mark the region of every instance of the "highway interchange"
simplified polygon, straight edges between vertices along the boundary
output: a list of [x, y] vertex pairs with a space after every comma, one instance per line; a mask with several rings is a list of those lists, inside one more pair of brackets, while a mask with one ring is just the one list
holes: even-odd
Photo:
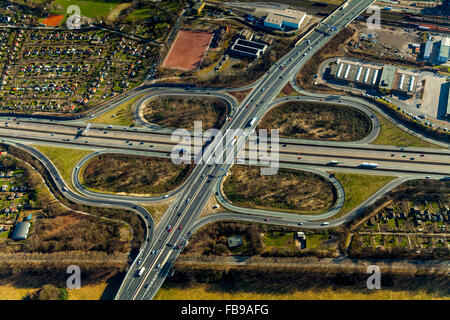
[[[446, 148], [409, 148], [369, 145], [378, 135], [381, 126], [374, 111], [383, 112], [366, 101], [352, 97], [331, 96], [307, 93], [296, 87], [304, 95], [275, 99], [286, 83], [290, 82], [313, 54], [331, 40], [337, 32], [333, 28], [342, 29], [365, 10], [374, 0], [359, 1], [350, 0], [347, 7], [335, 11], [301, 39], [293, 49], [276, 63], [264, 76], [248, 87], [253, 89], [240, 105], [226, 91], [169, 87], [143, 88], [99, 111], [92, 113], [86, 121], [114, 108], [119, 104], [145, 93], [138, 101], [135, 110], [135, 117], [141, 127], [137, 128], [92, 124], [87, 135], [79, 134], [86, 128], [86, 122], [81, 119], [70, 121], [54, 121], [31, 118], [0, 117], [0, 137], [3, 143], [14, 145], [32, 154], [44, 164], [61, 193], [72, 201], [88, 205], [113, 207], [131, 210], [142, 216], [147, 226], [147, 237], [137, 257], [130, 266], [115, 299], [138, 300], [152, 299], [164, 281], [168, 271], [194, 231], [206, 223], [222, 220], [238, 220], [296, 226], [300, 224], [305, 228], [321, 228], [337, 226], [353, 219], [378, 198], [407, 180], [420, 178], [441, 179], [450, 175], [450, 152], [446, 144], [432, 141]], [[236, 155], [250, 147], [246, 135], [240, 135], [232, 148], [235, 152], [226, 155], [229, 164], [216, 165], [208, 161], [196, 165], [188, 178], [181, 186], [167, 194], [153, 197], [101, 194], [84, 188], [79, 180], [80, 170], [87, 161], [99, 154], [112, 152], [169, 158], [174, 145], [170, 135], [172, 130], [148, 124], [142, 117], [142, 107], [146, 100], [159, 95], [194, 95], [219, 97], [228, 104], [231, 120], [226, 122], [219, 131], [224, 132], [228, 129], [244, 129], [253, 117], [260, 119], [266, 112], [281, 103], [292, 100], [328, 103], [341, 103], [361, 110], [371, 119], [372, 127], [371, 133], [361, 141], [347, 143], [303, 140], [297, 139], [280, 139], [279, 167], [307, 170], [322, 175], [333, 183], [337, 192], [337, 201], [331, 210], [321, 215], [307, 216], [235, 207], [226, 201], [220, 189], [220, 185], [224, 175], [230, 168]], [[324, 169], [337, 171], [380, 174], [398, 177], [347, 214], [323, 224], [323, 219], [332, 219], [342, 206], [345, 196], [342, 186], [334, 177], [327, 174]], [[73, 190], [63, 180], [57, 169], [47, 157], [29, 144], [44, 145], [94, 150], [94, 152], [81, 160], [72, 173]], [[147, 210], [137, 203], [158, 202], [168, 197], [174, 199], [157, 228]], [[212, 215], [198, 219], [207, 202], [214, 193], [219, 203], [231, 212]], [[212, 154], [220, 145], [224, 145], [225, 137], [219, 136], [204, 148]], [[361, 168], [361, 162], [375, 162], [380, 166], [376, 169]], [[135, 275], [142, 266], [146, 269], [140, 277]], [[329, 162], [334, 160], [340, 163], [331, 167]], [[226, 143], [223, 151], [231, 146]]]

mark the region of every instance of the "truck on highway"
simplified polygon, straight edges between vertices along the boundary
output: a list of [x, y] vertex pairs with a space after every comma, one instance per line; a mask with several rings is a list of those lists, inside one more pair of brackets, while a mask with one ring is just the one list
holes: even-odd
[[345, 2], [340, 8], [340, 10], [344, 10], [348, 5], [348, 2]]
[[143, 272], [144, 274], [145, 268], [146, 267], [141, 267], [138, 271], [137, 275], [138, 277], [142, 276]]
[[231, 146], [235, 145], [235, 144], [237, 141], [237, 136], [235, 136], [231, 142], [230, 144]]
[[378, 166], [378, 164], [376, 163], [371, 163], [363, 162], [361, 166], [361, 167], [366, 168], [377, 168]]
[[253, 119], [248, 122], [247, 127], [250, 127], [254, 125], [257, 119], [255, 116]]

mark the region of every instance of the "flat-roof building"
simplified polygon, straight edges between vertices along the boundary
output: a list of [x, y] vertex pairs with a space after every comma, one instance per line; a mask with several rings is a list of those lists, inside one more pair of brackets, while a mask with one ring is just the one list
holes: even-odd
[[387, 93], [393, 91], [408, 95], [413, 95], [417, 86], [418, 78], [415, 72], [390, 65], [381, 65], [369, 62], [342, 59], [338, 59], [336, 63], [331, 69], [330, 75], [333, 79], [349, 83], [353, 83], [361, 87], [368, 87], [377, 88], [382, 92]]
[[334, 79], [345, 81], [352, 82], [364, 87], [376, 87], [379, 75], [382, 69], [382, 65], [375, 65], [359, 61], [340, 59], [338, 59], [336, 63], [331, 70], [331, 75]]
[[13, 240], [25, 240], [27, 237], [29, 231], [30, 225], [30, 223], [28, 222], [20, 222], [16, 224], [12, 237]]
[[239, 246], [243, 244], [243, 243], [242, 239], [240, 235], [236, 235], [238, 236], [233, 236], [228, 238], [227, 240], [228, 244], [228, 247], [231, 248]]
[[450, 38], [448, 37], [443, 37], [440, 44], [440, 47], [438, 55], [437, 60], [439, 63], [445, 63], [448, 61], [450, 44]]
[[450, 121], [450, 85], [447, 86], [448, 92], [447, 106], [446, 110], [445, 119], [448, 121]]
[[428, 39], [425, 44], [423, 54], [423, 56], [422, 56], [424, 60], [428, 60], [430, 58], [432, 50], [433, 43], [432, 39]]
[[399, 92], [408, 95], [413, 95], [416, 89], [417, 84], [418, 80], [418, 76], [412, 71], [404, 69], [398, 68], [397, 67], [396, 72], [393, 84], [392, 91]]
[[247, 29], [242, 29], [239, 34], [239, 36], [246, 40], [251, 40], [253, 36], [253, 32]]
[[264, 26], [271, 28], [280, 30], [284, 28], [296, 29], [300, 28], [301, 25], [306, 17], [306, 13], [301, 11], [290, 9], [286, 9], [282, 10], [271, 10], [264, 20]]
[[259, 58], [266, 51], [267, 47], [267, 45], [265, 44], [253, 41], [243, 40], [245, 39], [238, 38], [231, 47], [231, 52], [239, 56], [247, 57], [255, 59]]
[[394, 81], [394, 77], [396, 72], [397, 67], [389, 65], [385, 65], [381, 74], [379, 85], [379, 87], [382, 91], [383, 89], [388, 91], [392, 90], [393, 85]]

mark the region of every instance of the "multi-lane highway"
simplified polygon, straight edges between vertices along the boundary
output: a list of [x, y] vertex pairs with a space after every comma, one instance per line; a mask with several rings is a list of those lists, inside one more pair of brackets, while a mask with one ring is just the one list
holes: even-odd
[[[85, 127], [77, 125], [56, 122], [43, 122], [22, 120], [14, 122], [10, 120], [0, 125], [0, 135], [16, 141], [72, 148], [85, 148], [96, 151], [83, 159], [75, 168], [72, 181], [84, 196], [128, 201], [145, 202], [161, 201], [166, 195], [146, 197], [100, 194], [85, 189], [78, 180], [78, 175], [80, 170], [86, 162], [101, 152], [113, 152], [169, 158], [174, 147], [177, 143], [171, 139], [171, 131], [164, 133], [160, 131], [124, 127], [102, 126], [92, 126], [88, 136], [83, 135], [76, 138], [77, 133]], [[293, 165], [315, 166], [324, 168], [329, 167], [331, 161], [339, 161], [334, 170], [371, 170], [360, 166], [364, 162], [376, 162], [379, 166], [378, 171], [399, 174], [427, 174], [448, 175], [450, 151], [445, 149], [423, 148], [403, 148], [391, 146], [376, 146], [363, 143], [372, 140], [378, 135], [379, 123], [376, 117], [372, 115], [372, 132], [362, 141], [348, 143], [324, 141], [312, 141], [297, 139], [282, 139], [279, 149], [279, 158], [280, 166]], [[248, 153], [248, 148], [256, 146], [248, 142], [242, 150]], [[167, 196], [176, 195], [183, 187], [176, 189]], [[182, 143], [184, 148], [191, 148], [190, 143]], [[270, 108], [278, 104], [269, 104]]]
[[[5, 143], [11, 143], [33, 154], [46, 166], [60, 191], [72, 201], [93, 205], [118, 207], [136, 211], [147, 224], [148, 236], [138, 256], [130, 267], [115, 299], [151, 299], [161, 286], [171, 265], [186, 244], [193, 231], [203, 224], [220, 219], [235, 219], [289, 225], [299, 225], [298, 217], [282, 213], [233, 207], [224, 200], [219, 187], [225, 172], [229, 170], [237, 154], [249, 148], [248, 135], [239, 133], [235, 143], [230, 144], [225, 135], [216, 137], [205, 148], [203, 162], [199, 163], [182, 186], [167, 195], [175, 198], [155, 231], [150, 215], [144, 208], [133, 203], [161, 201], [164, 194], [154, 198], [101, 194], [85, 189], [78, 180], [80, 168], [92, 157], [103, 152], [115, 152], [163, 157], [169, 157], [174, 146], [170, 130], [149, 124], [143, 120], [141, 107], [145, 101], [158, 95], [184, 95], [217, 96], [228, 104], [232, 120], [225, 122], [220, 130], [223, 134], [229, 129], [255, 129], [257, 121], [247, 128], [252, 118], [260, 120], [267, 111], [283, 102], [292, 100], [319, 101], [326, 103], [343, 103], [363, 111], [371, 119], [372, 131], [364, 140], [350, 143], [310, 141], [295, 139], [281, 139], [279, 162], [280, 167], [310, 170], [322, 175], [331, 180], [337, 190], [338, 198], [334, 207], [326, 214], [312, 217], [302, 216], [303, 228], [324, 228], [319, 220], [332, 217], [342, 206], [344, 195], [339, 182], [327, 174], [325, 170], [366, 172], [370, 170], [374, 173], [389, 174], [400, 177], [380, 190], [351, 212], [330, 222], [329, 226], [336, 226], [352, 219], [377, 198], [408, 179], [429, 177], [437, 179], [450, 174], [449, 162], [450, 154], [449, 149], [408, 148], [368, 145], [379, 134], [379, 122], [370, 105], [354, 99], [346, 99], [334, 96], [314, 96], [290, 97], [274, 100], [278, 93], [291, 80], [314, 53], [330, 41], [337, 32], [348, 24], [370, 5], [374, 0], [349, 0], [347, 6], [334, 12], [300, 40], [294, 48], [277, 62], [265, 75], [249, 86], [252, 90], [240, 105], [226, 92], [202, 90], [187, 90], [174, 87], [166, 88], [146, 88], [134, 91], [119, 102], [147, 93], [140, 98], [135, 109], [135, 117], [144, 128], [134, 128], [92, 124], [87, 134], [82, 134], [87, 124], [78, 120], [69, 122], [26, 119], [0, 118], [0, 135]], [[72, 175], [75, 193], [67, 186], [54, 166], [43, 154], [22, 142], [74, 148], [90, 149], [97, 152], [83, 159], [75, 168]], [[217, 192], [217, 199], [225, 207], [235, 212], [211, 216], [198, 221], [198, 217], [213, 192]], [[92, 116], [99, 115], [116, 107], [119, 101], [101, 110], [93, 112]], [[364, 162], [376, 162], [379, 167], [369, 169], [360, 165]]]
[[[216, 176], [221, 173], [221, 169], [227, 171], [231, 164], [219, 165], [209, 164], [210, 157], [206, 159], [206, 164], [198, 164], [190, 178], [181, 196], [175, 201], [173, 206], [168, 213], [172, 218], [168, 222], [171, 226], [160, 225], [157, 241], [151, 245], [152, 250], [144, 254], [142, 258], [141, 266], [146, 268], [139, 277], [132, 273], [138, 271], [134, 268], [127, 275], [117, 295], [117, 299], [151, 299], [162, 284], [165, 278], [166, 264], [171, 264], [179, 253], [178, 245], [182, 247], [189, 236], [188, 231], [205, 205], [210, 196], [213, 189], [213, 184], [206, 182], [209, 175]], [[250, 120], [257, 116], [260, 110], [266, 108], [282, 88], [307, 60], [308, 55], [311, 55], [331, 39], [330, 25], [337, 29], [342, 28], [359, 15], [373, 1], [361, 1], [351, 0], [344, 10], [338, 10], [325, 19], [326, 24], [322, 23], [299, 42], [297, 46], [282, 58], [258, 83], [245, 99], [230, 122], [226, 123], [221, 130], [232, 129], [243, 129]], [[206, 148], [206, 153], [212, 154], [218, 147], [224, 145], [224, 136], [213, 140]], [[234, 145], [227, 144], [225, 148], [235, 148], [237, 152], [244, 147], [247, 139], [247, 135], [240, 135]], [[250, 108], [244, 108], [247, 104]], [[152, 254], [154, 250], [158, 251]], [[231, 152], [230, 156], [234, 156]]]

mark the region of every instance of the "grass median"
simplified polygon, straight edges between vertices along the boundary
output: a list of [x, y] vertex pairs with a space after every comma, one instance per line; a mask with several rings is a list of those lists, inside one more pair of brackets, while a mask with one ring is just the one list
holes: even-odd
[[135, 103], [146, 94], [144, 93], [133, 98], [106, 112], [101, 114], [98, 116], [89, 120], [90, 123], [103, 124], [115, 125], [128, 126], [134, 125], [135, 121], [133, 109]]
[[358, 206], [360, 204], [397, 177], [390, 176], [368, 175], [337, 172], [339, 173], [334, 173], [335, 176], [343, 186], [345, 193], [345, 199], [343, 207], [335, 218], [342, 216]]
[[380, 121], [380, 132], [378, 136], [372, 143], [378, 145], [389, 145], [409, 147], [419, 147], [438, 148], [442, 148], [439, 146], [431, 143], [414, 136], [408, 133], [395, 125], [383, 116], [377, 114], [378, 118]]
[[39, 146], [33, 145], [33, 147], [40, 151], [53, 163], [60, 173], [67, 185], [72, 186], [72, 178], [71, 180], [72, 171], [79, 161], [83, 158], [94, 151], [78, 149], [58, 148], [60, 147]]

